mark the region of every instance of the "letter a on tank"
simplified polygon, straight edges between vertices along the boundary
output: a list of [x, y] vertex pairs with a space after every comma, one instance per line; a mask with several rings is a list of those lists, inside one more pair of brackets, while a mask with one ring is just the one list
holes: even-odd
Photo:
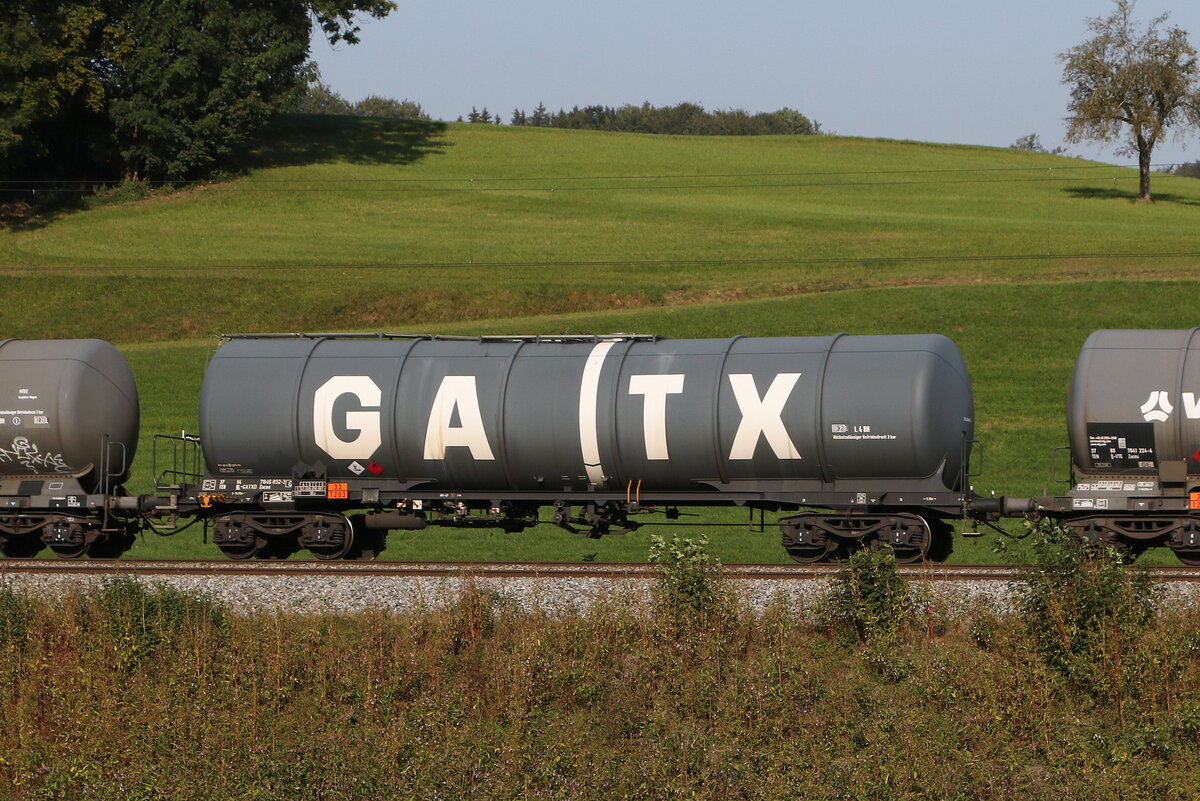
[[[488, 441], [482, 418], [477, 392], [476, 376], [460, 376], [448, 375], [443, 378], [433, 403], [427, 425], [424, 447], [424, 458], [431, 460], [444, 460], [446, 448], [458, 446], [467, 447], [475, 461], [493, 461], [494, 457]], [[457, 409], [460, 425], [452, 426], [454, 414]]]

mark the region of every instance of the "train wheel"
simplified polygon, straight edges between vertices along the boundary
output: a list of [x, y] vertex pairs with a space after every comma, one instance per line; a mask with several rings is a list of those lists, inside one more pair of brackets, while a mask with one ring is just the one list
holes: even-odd
[[1067, 526], [1070, 535], [1075, 542], [1095, 547], [1106, 545], [1114, 549], [1124, 564], [1130, 564], [1153, 544], [1152, 540], [1132, 539], [1124, 535], [1119, 531], [1106, 525], [1100, 520], [1083, 520], [1081, 521], [1068, 521]]
[[829, 561], [836, 549], [831, 542], [822, 544], [785, 546], [785, 550], [793, 561], [806, 564], [819, 563]]
[[931, 534], [930, 546], [925, 558], [929, 561], [936, 562], [943, 562], [947, 560], [953, 551], [954, 539], [953, 533], [954, 529], [953, 525], [941, 519], [927, 519], [926, 521], [930, 528]]
[[781, 522], [783, 547], [793, 561], [806, 564], [819, 563], [831, 560], [839, 545], [839, 540], [820, 528], [800, 522]]
[[8, 558], [33, 558], [42, 550], [44, 544], [39, 537], [26, 535], [20, 536], [6, 536], [0, 535], [0, 554]]
[[365, 521], [365, 515], [353, 515], [349, 518], [353, 531], [354, 543], [345, 555], [345, 559], [361, 561], [374, 561], [384, 549], [386, 544], [386, 531], [367, 527]]
[[1175, 554], [1183, 564], [1190, 566], [1200, 566], [1200, 550], [1174, 550]]
[[94, 541], [87, 549], [88, 557], [96, 559], [113, 559], [118, 558], [131, 548], [136, 540], [135, 535], [127, 530], [117, 532], [110, 532], [107, 537]]
[[309, 544], [308, 550], [317, 560], [328, 561], [337, 560], [347, 556], [351, 551], [355, 541], [355, 535], [352, 528], [348, 528], [340, 543]]
[[341, 559], [351, 552], [355, 541], [355, 527], [351, 521], [344, 517], [334, 517], [326, 515], [305, 524], [298, 538], [299, 547], [306, 548], [317, 560], [328, 561]]
[[926, 559], [930, 551], [934, 536], [928, 523], [922, 517], [905, 515], [893, 518], [889, 523], [878, 531], [875, 544], [886, 544], [892, 547], [897, 563], [907, 564], [918, 563]]
[[1094, 520], [1086, 520], [1079, 523], [1068, 522], [1068, 529], [1071, 535], [1079, 542], [1094, 545], [1107, 541], [1111, 542], [1114, 535], [1107, 527]]
[[245, 543], [243, 542], [231, 542], [229, 543], [219, 543], [218, 547], [223, 554], [230, 559], [239, 560], [244, 560], [252, 558], [257, 554], [258, 548], [258, 542]]
[[1125, 537], [1118, 537], [1113, 544], [1125, 564], [1131, 564], [1143, 553], [1150, 548], [1152, 543], [1144, 540], [1132, 540]]
[[85, 541], [78, 543], [54, 543], [49, 546], [50, 550], [58, 557], [64, 559], [73, 559], [81, 557], [88, 549], [88, 545]]
[[257, 531], [247, 523], [243, 515], [219, 515], [213, 522], [213, 542], [226, 557], [236, 560], [243, 560], [255, 557], [264, 540], [257, 535]]

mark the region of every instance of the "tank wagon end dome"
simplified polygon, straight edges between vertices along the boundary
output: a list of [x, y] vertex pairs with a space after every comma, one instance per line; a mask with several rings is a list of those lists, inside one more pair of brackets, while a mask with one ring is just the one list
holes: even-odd
[[1188, 475], [1200, 474], [1200, 364], [1200, 328], [1172, 330], [1136, 330], [1106, 329], [1093, 332], [1085, 341], [1076, 360], [1067, 399], [1067, 423], [1073, 463], [1080, 474], [1156, 475], [1164, 462], [1186, 462]]
[[96, 339], [56, 340], [27, 340], [9, 339], [0, 343], [0, 475], [76, 475], [88, 491], [98, 488], [106, 478], [115, 483], [123, 481], [136, 453], [140, 414], [136, 382], [126, 359], [112, 344]]

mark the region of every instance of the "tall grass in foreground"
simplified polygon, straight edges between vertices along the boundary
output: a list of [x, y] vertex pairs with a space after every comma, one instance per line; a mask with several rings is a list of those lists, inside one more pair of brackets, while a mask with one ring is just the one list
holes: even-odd
[[1102, 686], [1079, 682], [1044, 658], [1035, 629], [1019, 616], [983, 609], [960, 615], [919, 603], [885, 639], [856, 636], [833, 605], [823, 623], [804, 622], [783, 606], [753, 613], [724, 599], [689, 610], [667, 603], [646, 607], [615, 601], [578, 614], [523, 613], [493, 594], [473, 589], [442, 608], [399, 614], [245, 614], [199, 597], [123, 581], [51, 603], [0, 590], [0, 797], [15, 799], [93, 798], [162, 799], [939, 798], [1184, 798], [1200, 783], [1200, 663], [1195, 646], [1200, 628], [1193, 615], [1156, 615], [1124, 645], [1128, 653], [1155, 654], [1155, 668], [1124, 688], [1120, 712]]

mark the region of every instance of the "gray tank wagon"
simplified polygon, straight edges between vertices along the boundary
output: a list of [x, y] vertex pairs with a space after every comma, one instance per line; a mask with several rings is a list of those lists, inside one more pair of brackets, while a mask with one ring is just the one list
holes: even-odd
[[1098, 330], [1087, 338], [1076, 361], [1067, 403], [1067, 420], [1072, 463], [1072, 488], [1066, 495], [1038, 499], [1029, 510], [1060, 518], [1087, 540], [1111, 542], [1134, 555], [1154, 545], [1168, 545], [1186, 564], [1200, 564], [1200, 329], [1182, 330]]
[[677, 517], [679, 505], [738, 505], [767, 510], [821, 508], [835, 513], [798, 513], [780, 521], [786, 549], [799, 561], [826, 560], [853, 543], [889, 541], [902, 559], [943, 558], [950, 548], [948, 519], [964, 515], [974, 414], [970, 381], [958, 347], [942, 335], [666, 340], [649, 336], [448, 338], [387, 335], [230, 336], [214, 355], [205, 374], [200, 411], [205, 470], [188, 502], [213, 518], [215, 542], [231, 557], [277, 555], [300, 546], [325, 559], [378, 550], [378, 531], [438, 524], [523, 528], [538, 521], [540, 507], [551, 507], [556, 524], [593, 535], [637, 527], [635, 516], [657, 511]]
[[121, 552], [131, 543], [130, 523], [119, 514], [121, 489], [136, 451], [139, 422], [138, 394], [130, 367], [116, 347], [96, 339], [26, 341], [0, 340], [0, 551], [9, 556], [30, 556], [47, 544], [62, 556], [77, 556], [89, 551], [101, 556]]
[[209, 363], [201, 399], [201, 437], [168, 438], [192, 451], [161, 474], [155, 494], [129, 497], [123, 485], [137, 446], [138, 402], [132, 375], [120, 352], [100, 341], [0, 341], [0, 553], [26, 557], [47, 546], [63, 557], [118, 554], [141, 527], [172, 534], [180, 521], [211, 526], [216, 544], [230, 557], [275, 557], [304, 547], [320, 558], [370, 557], [380, 550], [386, 530], [436, 525], [523, 528], [544, 520], [593, 536], [636, 528], [655, 514], [674, 520], [683, 506], [741, 506], [761, 513], [780, 510], [784, 547], [797, 561], [826, 561], [862, 544], [889, 543], [903, 561], [944, 558], [950, 545], [948, 521], [963, 518], [990, 525], [1003, 516], [1048, 516], [1062, 521], [1084, 539], [1113, 543], [1133, 555], [1151, 546], [1169, 546], [1185, 563], [1200, 564], [1200, 343], [1193, 331], [1097, 331], [1079, 354], [1067, 404], [1072, 470], [1069, 491], [1036, 498], [979, 497], [969, 485], [973, 430], [972, 388], [958, 348], [942, 336], [671, 340], [639, 335], [469, 338], [386, 335], [265, 335], [228, 337]]

